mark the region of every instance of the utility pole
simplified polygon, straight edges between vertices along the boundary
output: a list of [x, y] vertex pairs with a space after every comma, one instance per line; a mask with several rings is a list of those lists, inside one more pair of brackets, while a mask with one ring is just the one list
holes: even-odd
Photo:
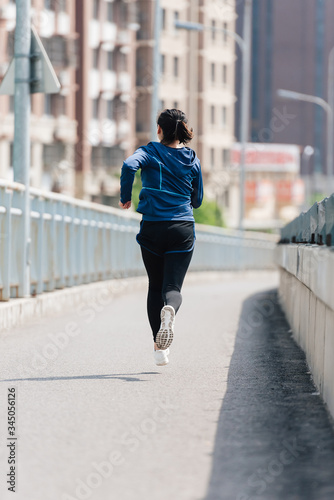
[[245, 0], [243, 27], [243, 39], [244, 45], [242, 67], [242, 79], [241, 112], [240, 135], [241, 150], [240, 153], [240, 197], [239, 220], [239, 229], [244, 230], [245, 196], [245, 177], [246, 155], [247, 143], [249, 139], [250, 90], [251, 74], [251, 38], [252, 16], [252, 0]]
[[21, 183], [25, 185], [23, 212], [24, 221], [23, 226], [23, 240], [24, 248], [22, 254], [21, 268], [23, 275], [23, 289], [20, 296], [30, 296], [30, 290], [30, 201], [29, 186], [30, 162], [30, 121], [31, 103], [30, 90], [31, 68], [31, 23], [30, 16], [31, 4], [30, 0], [16, 0], [16, 25], [14, 47], [15, 69], [15, 89], [14, 112], [15, 117], [14, 134], [13, 166], [14, 168], [14, 181]]
[[153, 68], [152, 75], [153, 83], [152, 81], [153, 88], [151, 106], [151, 140], [153, 141], [157, 140], [157, 125], [156, 121], [159, 108], [159, 93], [160, 71], [160, 44], [161, 22], [162, 13], [161, 12], [160, 0], [155, 0], [153, 3], [155, 11], [154, 12], [154, 36], [153, 59]]

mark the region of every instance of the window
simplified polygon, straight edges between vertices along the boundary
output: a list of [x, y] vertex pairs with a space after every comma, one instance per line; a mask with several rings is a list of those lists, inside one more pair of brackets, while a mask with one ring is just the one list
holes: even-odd
[[[225, 44], [228, 42], [228, 37], [227, 33], [224, 32], [223, 36], [223, 40]], [[223, 28], [224, 30], [228, 30], [228, 23], [224, 22], [223, 24]]]
[[46, 51], [53, 65], [57, 68], [62, 68], [68, 66], [68, 56], [67, 47], [68, 47], [66, 39], [62, 36], [56, 35], [50, 38], [41, 38]]
[[12, 167], [13, 167], [14, 161], [14, 146], [12, 142], [11, 141], [9, 148], [10, 146], [10, 153], [9, 166]]
[[222, 77], [223, 85], [226, 85], [227, 83], [227, 65], [224, 64], [222, 68]]
[[93, 49], [93, 67], [94, 69], [98, 69], [99, 63], [99, 49], [97, 48], [98, 49]]
[[56, 117], [62, 116], [66, 115], [66, 97], [61, 95], [62, 94], [52, 94], [51, 99], [52, 114]]
[[50, 115], [52, 114], [51, 109], [51, 95], [49, 94], [45, 94], [44, 97], [44, 114], [46, 115]]
[[178, 31], [175, 25], [175, 24], [179, 19], [179, 13], [180, 12], [176, 11], [174, 13], [174, 24], [173, 28], [177, 31], [175, 32], [178, 33]]
[[179, 76], [179, 59], [178, 57], [174, 57], [174, 76], [177, 77]]
[[50, 171], [53, 167], [59, 164], [65, 157], [65, 145], [62, 143], [55, 143], [51, 144], [45, 144], [43, 147], [43, 160], [44, 166], [46, 171]]
[[164, 74], [165, 72], [165, 55], [162, 54], [161, 57], [161, 73]]
[[166, 28], [166, 9], [162, 9], [162, 29], [165, 30]]
[[10, 113], [14, 113], [14, 96], [10, 96], [9, 99], [9, 109]]
[[108, 22], [112, 22], [113, 20], [113, 3], [108, 2], [107, 5], [107, 18]]
[[99, 0], [93, 0], [93, 17], [94, 19], [98, 19], [99, 17]]
[[107, 69], [111, 71], [113, 70], [113, 53], [112, 51], [108, 51], [107, 56]]
[[123, 30], [126, 27], [128, 19], [128, 4], [127, 4], [124, 2], [119, 2], [119, 18], [118, 16], [119, 22], [119, 28], [120, 26]]
[[211, 82], [214, 83], [215, 81], [215, 63], [211, 63]]
[[93, 119], [98, 119], [99, 111], [99, 99], [97, 98], [92, 100], [92, 113]]
[[217, 21], [213, 20], [211, 22], [211, 34], [212, 40], [215, 40], [216, 38], [216, 22]]
[[210, 165], [213, 170], [215, 163], [215, 152], [214, 148], [211, 148], [210, 151]]
[[112, 100], [108, 100], [107, 103], [107, 117], [109, 120], [113, 120], [114, 116], [114, 101]]
[[173, 105], [174, 109], [178, 109], [178, 102], [176, 101], [174, 101]]
[[118, 61], [119, 63], [118, 67], [119, 71], [126, 71], [127, 69], [127, 57], [125, 53], [120, 52]]
[[230, 150], [228, 149], [224, 149], [223, 148], [222, 153], [223, 166], [227, 166], [229, 164], [230, 160]]
[[165, 101], [164, 100], [160, 100], [160, 109], [163, 110], [165, 109]]
[[215, 108], [212, 104], [211, 106], [210, 111], [210, 120], [211, 124], [214, 124], [215, 122]]
[[222, 112], [222, 125], [224, 129], [227, 125], [227, 108], [224, 106], [223, 105]]
[[66, 12], [67, 10], [67, 0], [58, 0], [58, 12]]

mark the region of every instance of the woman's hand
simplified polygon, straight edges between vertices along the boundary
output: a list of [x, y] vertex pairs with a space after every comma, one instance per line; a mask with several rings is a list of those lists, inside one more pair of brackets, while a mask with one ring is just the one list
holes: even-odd
[[120, 208], [125, 209], [129, 209], [131, 206], [131, 201], [129, 201], [123, 204], [120, 200], [119, 204]]

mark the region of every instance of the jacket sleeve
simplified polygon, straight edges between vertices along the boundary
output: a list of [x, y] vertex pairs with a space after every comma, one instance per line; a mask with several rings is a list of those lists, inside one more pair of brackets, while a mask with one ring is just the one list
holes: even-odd
[[132, 156], [128, 157], [123, 163], [121, 171], [120, 186], [120, 200], [123, 204], [131, 200], [132, 188], [136, 171], [140, 168], [144, 166], [148, 163], [148, 156], [143, 148], [138, 148]]
[[194, 208], [198, 208], [201, 206], [203, 198], [203, 183], [201, 169], [200, 163], [198, 163], [198, 165], [193, 177], [192, 184], [193, 190], [191, 196], [191, 203], [193, 207]]

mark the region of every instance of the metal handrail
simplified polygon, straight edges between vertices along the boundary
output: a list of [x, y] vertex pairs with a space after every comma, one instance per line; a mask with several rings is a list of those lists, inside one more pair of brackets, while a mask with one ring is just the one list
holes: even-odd
[[[30, 294], [34, 296], [44, 292], [100, 280], [140, 275], [145, 274], [139, 247], [134, 236], [139, 232], [140, 215], [130, 211], [126, 211], [56, 193], [52, 193], [34, 188], [29, 188], [30, 206], [31, 242], [29, 255], [30, 263], [30, 275], [29, 286]], [[276, 237], [272, 235], [219, 228], [210, 226], [196, 225], [196, 245], [191, 267], [193, 271], [214, 270], [264, 269], [274, 267], [274, 249], [276, 245]], [[21, 184], [0, 179], [0, 301], [24, 296], [24, 268], [26, 260], [22, 238], [22, 230], [25, 214], [25, 187]]]

